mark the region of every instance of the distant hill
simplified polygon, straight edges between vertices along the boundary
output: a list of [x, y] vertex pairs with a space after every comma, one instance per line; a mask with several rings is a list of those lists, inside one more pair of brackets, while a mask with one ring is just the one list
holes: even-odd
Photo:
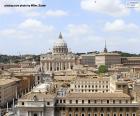
[[140, 54], [133, 54], [120, 51], [112, 51], [112, 53], [118, 53], [123, 57], [140, 57]]
[[13, 63], [17, 63], [21, 61], [28, 60], [33, 60], [34, 58], [35, 61], [39, 61], [40, 60], [40, 56], [38, 55], [30, 55], [30, 57], [25, 56], [27, 55], [18, 56], [12, 55], [14, 56], [10, 55], [0, 55], [0, 63], [11, 63], [9, 62]]

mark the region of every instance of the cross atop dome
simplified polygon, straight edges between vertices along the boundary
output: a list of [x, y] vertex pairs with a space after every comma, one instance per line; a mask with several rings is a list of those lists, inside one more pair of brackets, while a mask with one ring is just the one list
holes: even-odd
[[60, 31], [59, 38], [60, 39], [62, 39], [63, 38], [61, 33]]

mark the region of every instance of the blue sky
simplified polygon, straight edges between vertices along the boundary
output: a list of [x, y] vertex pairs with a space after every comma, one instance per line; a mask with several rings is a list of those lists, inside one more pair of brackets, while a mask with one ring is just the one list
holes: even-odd
[[[107, 42], [107, 47], [109, 51], [118, 50], [133, 53], [140, 53], [140, 20], [140, 5], [137, 6], [137, 8], [127, 8], [125, 4], [126, 0], [68, 0], [70, 1], [62, 0], [6, 0], [0, 2], [0, 54], [31, 54], [35, 54], [46, 53], [50, 47], [51, 50], [53, 45], [57, 38], [58, 38], [59, 32], [62, 32], [64, 38], [67, 43], [69, 48], [74, 52], [85, 52], [98, 50], [99, 51], [103, 51], [105, 39]], [[15, 8], [11, 8], [3, 7], [4, 4], [46, 4], [47, 6], [42, 8], [38, 7], [31, 8], [25, 7]]]

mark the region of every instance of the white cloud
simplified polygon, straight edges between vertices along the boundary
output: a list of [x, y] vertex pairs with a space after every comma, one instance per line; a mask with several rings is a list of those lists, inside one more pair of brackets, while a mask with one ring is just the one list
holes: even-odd
[[28, 39], [41, 38], [47, 34], [48, 35], [54, 31], [54, 27], [50, 25], [43, 24], [41, 21], [33, 19], [28, 19], [26, 20], [15, 27], [8, 28], [2, 29], [0, 30], [0, 34], [1, 38], [5, 38], [5, 39], [7, 38], [10, 39], [8, 38], [13, 39]]
[[48, 10], [45, 14], [47, 15], [45, 16], [50, 16], [59, 17], [68, 15], [69, 14], [65, 11], [61, 10]]
[[125, 6], [122, 2], [121, 0], [81, 0], [81, 8], [88, 11], [97, 12], [103, 13], [113, 16], [118, 17], [116, 16], [121, 16], [128, 15], [129, 13], [129, 9], [125, 7]]
[[89, 25], [85, 24], [81, 24], [77, 25], [73, 24], [69, 24], [68, 26], [67, 24], [67, 29], [66, 29], [69, 33], [69, 35], [76, 36], [80, 36], [78, 35], [82, 36], [86, 34], [89, 34], [91, 31], [92, 30]]
[[40, 21], [33, 19], [28, 19], [26, 20], [19, 25], [19, 28], [33, 31], [44, 32], [52, 32], [54, 29], [54, 27], [52, 26], [45, 25]]
[[135, 24], [131, 23], [127, 23], [123, 20], [119, 19], [114, 20], [116, 21], [111, 22], [107, 22], [104, 27], [104, 30], [110, 32], [120, 32], [124, 31], [127, 32], [132, 31], [136, 31], [140, 28]]

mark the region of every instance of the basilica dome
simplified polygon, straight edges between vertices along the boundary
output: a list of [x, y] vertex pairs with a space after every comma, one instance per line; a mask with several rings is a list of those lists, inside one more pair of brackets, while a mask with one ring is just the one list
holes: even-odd
[[53, 49], [53, 54], [67, 54], [68, 52], [67, 44], [64, 40], [60, 31], [59, 37], [55, 43], [54, 42]]
[[64, 40], [61, 33], [60, 33], [59, 37], [55, 43], [54, 42], [54, 47], [67, 47], [67, 44]]

